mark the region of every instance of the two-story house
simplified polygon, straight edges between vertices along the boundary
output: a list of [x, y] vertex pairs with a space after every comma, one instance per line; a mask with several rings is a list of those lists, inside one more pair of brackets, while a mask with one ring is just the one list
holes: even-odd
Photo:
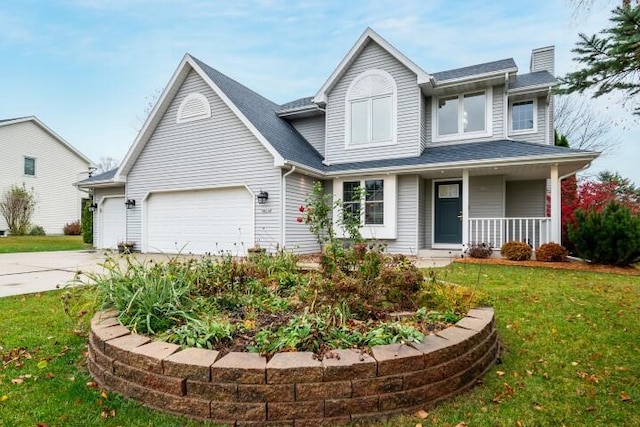
[[[320, 249], [305, 224], [297, 223], [298, 209], [317, 181], [347, 208], [361, 213], [363, 236], [384, 241], [390, 252], [413, 254], [439, 249], [460, 250], [472, 242], [490, 243], [497, 247], [507, 240], [523, 240], [536, 247], [545, 242], [560, 240], [560, 179], [589, 166], [599, 153], [553, 146], [554, 47], [532, 50], [530, 72], [521, 74], [512, 58], [457, 69], [430, 73], [414, 63], [372, 30], [367, 29], [314, 96], [278, 105], [191, 56], [184, 57], [118, 170], [80, 184], [93, 189], [98, 210], [95, 241], [99, 247], [111, 247], [117, 238], [132, 241], [144, 252], [213, 252], [224, 249], [241, 254], [254, 245], [270, 248], [282, 247], [301, 252], [315, 252]], [[364, 195], [353, 190], [364, 187]]]
[[[47, 234], [62, 234], [64, 225], [81, 219], [81, 199], [89, 197], [86, 193], [78, 190], [73, 184], [79, 180], [87, 177], [92, 161], [34, 116], [9, 119], [0, 120], [0, 194], [4, 195], [12, 186], [22, 186], [34, 194], [36, 203], [31, 223], [42, 227]], [[8, 234], [7, 225], [4, 217], [0, 214], [0, 234]]]

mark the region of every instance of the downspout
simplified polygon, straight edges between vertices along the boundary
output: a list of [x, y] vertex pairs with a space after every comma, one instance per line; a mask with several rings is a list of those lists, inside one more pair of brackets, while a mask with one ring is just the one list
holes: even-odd
[[505, 74], [505, 85], [503, 99], [503, 109], [504, 107], [503, 116], [503, 135], [505, 139], [509, 139], [509, 132], [508, 134], [510, 116], [509, 113], [508, 95], [509, 81], [509, 74], [507, 71]]
[[551, 100], [551, 88], [549, 88], [547, 96], [547, 100], [545, 108], [546, 108], [545, 132], [545, 141], [547, 145], [550, 145], [550, 119], [551, 113], [550, 115], [551, 110], [550, 106]]
[[281, 236], [281, 240], [280, 244], [282, 250], [285, 246], [286, 232], [286, 179], [290, 174], [295, 173], [296, 167], [294, 164], [289, 171], [282, 176], [281, 181], [281, 215], [280, 222]]

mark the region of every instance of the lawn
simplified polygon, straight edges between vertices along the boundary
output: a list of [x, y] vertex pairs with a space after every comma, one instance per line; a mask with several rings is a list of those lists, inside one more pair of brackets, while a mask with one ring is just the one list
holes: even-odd
[[82, 236], [51, 235], [53, 236], [12, 236], [0, 238], [0, 253], [29, 252], [54, 251], [79, 250], [90, 248], [90, 245], [83, 243]]
[[[463, 422], [471, 426], [519, 426], [640, 425], [640, 277], [532, 268], [463, 264], [455, 264], [437, 272], [441, 279], [460, 283], [488, 292], [493, 299], [504, 349], [501, 360], [486, 376], [482, 384], [453, 400], [430, 410], [427, 418], [401, 417], [381, 425], [398, 426], [455, 426]], [[73, 333], [74, 321], [63, 314], [60, 291], [43, 294], [0, 299], [0, 347], [4, 366], [0, 373], [0, 425], [13, 426], [45, 424], [51, 426], [79, 425], [140, 426], [211, 425], [153, 412], [112, 393], [104, 393], [92, 386], [84, 364], [86, 338]]]

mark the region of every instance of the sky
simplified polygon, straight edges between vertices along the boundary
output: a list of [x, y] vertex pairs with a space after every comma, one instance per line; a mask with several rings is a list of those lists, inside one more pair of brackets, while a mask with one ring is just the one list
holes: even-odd
[[[512, 57], [522, 73], [528, 72], [530, 53], [534, 48], [552, 45], [556, 46], [556, 74], [560, 76], [577, 68], [571, 52], [580, 32], [594, 34], [608, 25], [609, 11], [616, 2], [595, 0], [590, 11], [576, 10], [577, 0], [502, 1], [401, 0], [335, 1], [330, 0], [182, 1], [158, 0], [22, 0], [18, 2], [0, 0], [0, 119], [34, 115], [95, 162], [104, 157], [123, 159], [145, 119], [149, 104], [166, 85], [185, 53], [189, 53], [273, 101], [279, 103], [314, 95], [365, 29], [369, 26], [429, 73]], [[593, 101], [594, 110], [612, 123], [610, 136], [617, 141], [616, 149], [594, 162], [589, 172], [612, 169], [640, 185], [640, 121], [629, 112], [632, 108], [614, 97]]]

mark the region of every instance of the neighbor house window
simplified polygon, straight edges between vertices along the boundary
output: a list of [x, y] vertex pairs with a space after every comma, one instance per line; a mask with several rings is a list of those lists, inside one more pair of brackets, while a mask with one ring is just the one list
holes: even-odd
[[365, 146], [393, 144], [394, 140], [396, 87], [393, 77], [383, 70], [369, 70], [356, 77], [349, 87], [347, 94], [346, 112], [347, 116], [347, 132], [346, 147], [361, 147]]
[[24, 175], [33, 176], [35, 176], [35, 170], [36, 172], [35, 165], [35, 158], [29, 157], [24, 157]]
[[[347, 219], [351, 216], [359, 217], [360, 224], [369, 225], [384, 225], [384, 180], [380, 179], [375, 180], [347, 181], [343, 183], [343, 218]], [[362, 210], [362, 204], [364, 204], [364, 210]]]
[[445, 139], [454, 137], [475, 136], [488, 133], [489, 129], [489, 117], [487, 113], [490, 96], [490, 90], [481, 91], [442, 97], [436, 99], [436, 118], [437, 128], [436, 137]]
[[535, 108], [535, 104], [533, 100], [514, 102], [511, 105], [511, 131], [515, 133], [522, 132], [528, 132], [535, 131], [536, 125]]

